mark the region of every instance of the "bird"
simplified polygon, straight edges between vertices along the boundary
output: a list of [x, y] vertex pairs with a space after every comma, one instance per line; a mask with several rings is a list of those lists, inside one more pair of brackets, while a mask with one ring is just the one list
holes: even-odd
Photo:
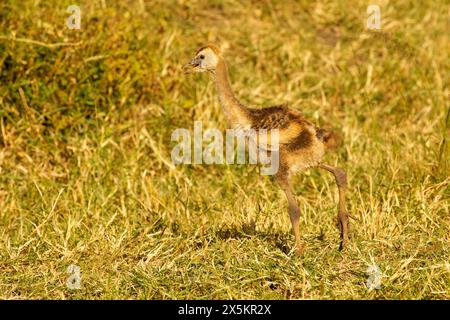
[[184, 73], [210, 73], [215, 84], [219, 100], [228, 124], [232, 128], [243, 128], [255, 130], [267, 130], [278, 129], [279, 136], [278, 140], [279, 168], [273, 176], [274, 181], [282, 189], [286, 196], [288, 205], [288, 211], [296, 243], [295, 252], [302, 256], [304, 249], [300, 233], [300, 209], [294, 196], [292, 185], [292, 176], [309, 168], [319, 168], [330, 172], [334, 175], [338, 190], [339, 196], [336, 224], [340, 232], [339, 250], [344, 249], [350, 241], [350, 216], [346, 208], [347, 174], [342, 168], [325, 164], [322, 160], [326, 151], [335, 149], [341, 141], [340, 136], [331, 131], [318, 127], [306, 119], [301, 112], [285, 104], [261, 108], [249, 107], [240, 102], [232, 90], [227, 64], [220, 49], [215, 44], [207, 44], [196, 50], [192, 59], [183, 66]]

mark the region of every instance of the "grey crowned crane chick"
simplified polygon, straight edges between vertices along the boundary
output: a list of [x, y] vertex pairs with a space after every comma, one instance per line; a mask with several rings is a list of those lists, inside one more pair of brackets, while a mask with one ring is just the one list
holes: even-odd
[[230, 82], [227, 65], [219, 49], [213, 45], [208, 45], [198, 49], [195, 53], [193, 58], [184, 68], [187, 73], [199, 73], [206, 72], [211, 74], [214, 79], [219, 99], [228, 123], [231, 128], [241, 128], [252, 129], [256, 131], [263, 129], [265, 130], [278, 129], [279, 137], [279, 168], [274, 178], [277, 183], [286, 195], [288, 203], [288, 210], [296, 242], [296, 252], [301, 255], [303, 246], [301, 242], [299, 225], [300, 219], [300, 210], [292, 192], [291, 177], [294, 173], [301, 172], [309, 168], [319, 168], [327, 170], [334, 175], [339, 192], [339, 198], [337, 224], [340, 231], [340, 251], [346, 246], [349, 240], [350, 226], [345, 197], [347, 184], [346, 174], [343, 169], [326, 164], [322, 162], [325, 151], [335, 148], [338, 140], [332, 132], [318, 127], [303, 117], [301, 113], [284, 105], [258, 109], [248, 107], [241, 103], [233, 93]]

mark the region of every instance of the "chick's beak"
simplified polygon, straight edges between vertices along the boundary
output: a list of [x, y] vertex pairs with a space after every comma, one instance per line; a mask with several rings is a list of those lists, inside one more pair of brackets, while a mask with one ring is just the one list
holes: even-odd
[[194, 59], [188, 63], [187, 64], [183, 66], [184, 73], [186, 74], [193, 73], [195, 69], [195, 68], [199, 66], [199, 61], [196, 59]]

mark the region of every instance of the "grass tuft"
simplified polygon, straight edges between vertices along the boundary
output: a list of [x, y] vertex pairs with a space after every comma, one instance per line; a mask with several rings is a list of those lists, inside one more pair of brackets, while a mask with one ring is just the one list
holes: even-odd
[[[71, 1], [7, 1], [0, 4], [0, 299], [446, 299], [450, 299], [450, 238], [449, 57], [448, 22], [450, 13], [447, 1], [381, 1], [382, 30], [376, 33], [365, 30], [367, 2], [358, 0], [350, 6], [343, 2], [311, 1], [288, 2], [192, 1], [78, 1], [82, 11], [81, 30], [69, 30], [65, 25]], [[178, 127], [192, 129], [194, 120], [203, 121], [203, 127], [227, 128], [212, 82], [204, 76], [184, 77], [181, 68], [200, 44], [214, 42], [224, 47], [235, 92], [246, 104], [267, 106], [287, 102], [317, 124], [329, 126], [342, 133], [344, 145], [325, 160], [344, 167], [349, 175], [349, 212], [359, 220], [352, 221], [353, 241], [348, 250], [340, 254], [335, 224], [337, 194], [332, 175], [312, 170], [294, 179], [296, 197], [302, 211], [301, 234], [307, 246], [303, 258], [297, 258], [291, 250], [294, 245], [284, 196], [267, 177], [261, 177], [255, 168], [235, 165], [197, 165], [175, 166], [170, 162], [171, 132]], [[66, 285], [67, 269], [72, 263], [81, 267], [81, 290], [70, 290]], [[368, 268], [375, 265], [381, 270], [381, 289], [367, 290]]]

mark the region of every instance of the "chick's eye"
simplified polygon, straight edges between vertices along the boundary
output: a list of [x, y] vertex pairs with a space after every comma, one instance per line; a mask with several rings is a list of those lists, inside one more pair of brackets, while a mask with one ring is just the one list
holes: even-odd
[[204, 55], [200, 55], [199, 57], [200, 59], [204, 59], [206, 57]]

